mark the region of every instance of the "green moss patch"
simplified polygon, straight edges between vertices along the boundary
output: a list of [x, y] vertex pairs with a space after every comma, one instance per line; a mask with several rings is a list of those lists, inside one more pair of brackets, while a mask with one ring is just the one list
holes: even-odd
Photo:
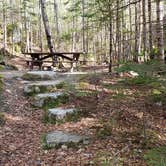
[[166, 146], [163, 147], [157, 148], [155, 148], [151, 149], [146, 152], [144, 156], [145, 162], [146, 160], [147, 165], [152, 166], [166, 166]]
[[3, 126], [4, 125], [6, 120], [5, 121], [5, 117], [4, 114], [0, 112], [0, 126]]

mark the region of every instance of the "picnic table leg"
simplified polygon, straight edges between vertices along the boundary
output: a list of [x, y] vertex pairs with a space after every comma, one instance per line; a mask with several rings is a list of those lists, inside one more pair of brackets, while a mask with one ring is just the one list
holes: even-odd
[[70, 72], [73, 72], [74, 71], [73, 60], [71, 63], [71, 67]]
[[33, 70], [33, 62], [31, 62], [30, 65], [30, 70]]

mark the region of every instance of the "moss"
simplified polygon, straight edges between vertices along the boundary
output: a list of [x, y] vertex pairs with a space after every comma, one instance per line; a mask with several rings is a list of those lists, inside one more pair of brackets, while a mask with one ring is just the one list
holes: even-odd
[[161, 71], [165, 71], [166, 69], [166, 64], [160, 62], [155, 60], [151, 61], [149, 61], [141, 64], [135, 63], [126, 63], [115, 69], [115, 71], [119, 72], [117, 73], [126, 72], [133, 71], [137, 72], [140, 76], [144, 76], [146, 75], [153, 76], [151, 75], [156, 74]]
[[4, 125], [6, 120], [5, 121], [5, 117], [4, 114], [0, 112], [0, 126], [3, 126]]
[[154, 103], [158, 102], [161, 102], [162, 104], [166, 104], [166, 87], [160, 87], [157, 89], [153, 89], [151, 93], [148, 97], [149, 98], [151, 102], [156, 102]]
[[112, 135], [112, 130], [113, 128], [111, 124], [109, 123], [103, 123], [101, 128], [97, 129], [96, 134], [97, 137], [102, 139], [108, 137]]
[[3, 87], [3, 78], [0, 74], [0, 93], [2, 91]]
[[2, 65], [0, 65], [0, 71], [4, 70], [6, 68]]
[[135, 86], [133, 85], [141, 86], [146, 85], [154, 87], [154, 86], [158, 86], [160, 85], [160, 81], [159, 83], [158, 78], [154, 77], [146, 76], [137, 76], [139, 77], [132, 78], [128, 78], [120, 81], [119, 83], [122, 83], [129, 86]]
[[31, 74], [27, 73], [23, 75], [22, 78], [22, 79], [30, 81], [36, 81], [47, 80], [51, 80], [51, 77], [47, 75], [42, 76], [35, 74]]
[[145, 153], [144, 158], [147, 163], [147, 165], [152, 166], [166, 166], [166, 146], [162, 146], [164, 147], [154, 148], [149, 150]]
[[84, 115], [81, 111], [74, 111], [73, 113], [69, 113], [62, 119], [57, 119], [56, 116], [49, 116], [49, 114], [48, 110], [44, 110], [43, 123], [59, 124], [60, 124], [68, 122], [76, 122], [80, 120]]
[[49, 98], [46, 100], [45, 101], [43, 107], [44, 110], [49, 110], [47, 109], [58, 107], [69, 102], [69, 96], [66, 94], [64, 94], [60, 96], [56, 99], [53, 99]]
[[63, 82], [62, 82], [56, 85], [57, 90], [58, 89], [64, 89], [67, 85], [67, 83]]

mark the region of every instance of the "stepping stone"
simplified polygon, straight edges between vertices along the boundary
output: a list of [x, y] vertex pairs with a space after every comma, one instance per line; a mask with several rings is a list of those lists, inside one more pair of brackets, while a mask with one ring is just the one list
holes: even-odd
[[61, 92], [57, 92], [53, 93], [47, 93], [39, 94], [35, 96], [33, 105], [37, 107], [42, 108], [46, 102], [46, 101], [50, 100], [50, 101], [58, 99], [58, 97], [63, 95], [63, 93]]
[[47, 80], [52, 80], [56, 78], [57, 74], [53, 71], [30, 71], [28, 72], [22, 76], [23, 79], [31, 81]]
[[61, 120], [66, 117], [66, 115], [74, 113], [76, 110], [72, 108], [71, 109], [57, 108], [52, 108], [54, 109], [49, 109], [48, 112], [50, 118], [52, 119]]
[[60, 80], [50, 81], [52, 80], [48, 81], [39, 81], [31, 83], [28, 84], [24, 86], [24, 93], [28, 95], [28, 94], [41, 93], [47, 92], [51, 90], [57, 86], [55, 85], [57, 85], [62, 82], [63, 82], [63, 79], [58, 79]]
[[78, 145], [82, 143], [83, 144], [88, 144], [89, 142], [87, 137], [82, 136], [74, 134], [64, 132], [60, 131], [53, 131], [55, 132], [48, 133], [46, 136], [46, 146], [50, 148], [59, 147], [63, 145], [68, 145], [66, 146], [73, 145]]

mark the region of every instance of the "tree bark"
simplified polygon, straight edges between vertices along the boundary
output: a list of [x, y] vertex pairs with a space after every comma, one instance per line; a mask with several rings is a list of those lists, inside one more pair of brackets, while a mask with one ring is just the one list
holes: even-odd
[[143, 47], [144, 61], [146, 61], [146, 38], [147, 40], [146, 31], [146, 14], [145, 7], [146, 1], [144, 0], [142, 2], [142, 10], [143, 24], [143, 40], [142, 38], [143, 42]]
[[156, 27], [157, 37], [157, 41], [158, 55], [157, 59], [162, 60], [162, 34], [161, 29], [160, 14], [160, 0], [156, 0], [156, 9], [157, 21], [156, 25], [157, 23]]
[[[46, 38], [47, 38], [47, 42], [50, 53], [51, 53], [55, 52], [52, 40], [50, 28], [48, 18], [46, 11], [45, 3], [46, 5], [45, 0], [40, 0], [41, 4], [41, 10], [43, 21], [44, 26], [45, 30]], [[52, 55], [53, 62], [53, 66], [55, 66], [57, 62], [57, 57], [58, 56]]]
[[110, 33], [110, 39], [109, 37], [110, 42], [109, 55], [110, 55], [109, 68], [109, 73], [113, 72], [112, 71], [112, 52], [113, 46], [112, 39], [113, 41], [112, 37], [113, 39], [112, 28], [112, 19], [110, 15], [110, 26], [109, 24], [110, 28], [109, 26], [110, 30], [109, 29]]
[[3, 0], [3, 41], [4, 53], [7, 48], [7, 26], [6, 13], [6, 4]]
[[153, 41], [152, 36], [152, 13], [151, 0], [148, 0], [148, 13], [149, 27], [149, 47], [150, 59], [154, 59], [153, 58], [152, 56], [154, 55], [152, 55], [153, 47], [153, 43], [152, 39]]
[[58, 6], [56, 0], [54, 0], [54, 18], [56, 30], [57, 44], [57, 49], [61, 48], [60, 47], [60, 35], [59, 32], [60, 34], [59, 27], [58, 14]]
[[48, 19], [47, 13], [46, 13], [45, 0], [40, 0], [41, 4], [41, 9], [43, 21], [44, 26], [47, 40], [48, 47], [50, 52], [53, 53], [54, 51], [54, 49], [52, 41], [51, 33]]

